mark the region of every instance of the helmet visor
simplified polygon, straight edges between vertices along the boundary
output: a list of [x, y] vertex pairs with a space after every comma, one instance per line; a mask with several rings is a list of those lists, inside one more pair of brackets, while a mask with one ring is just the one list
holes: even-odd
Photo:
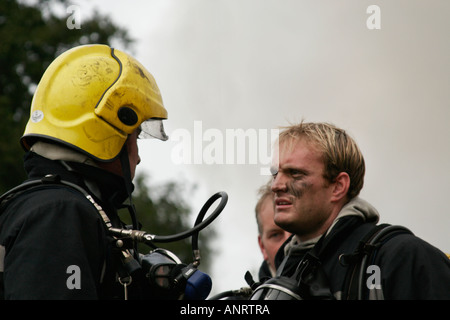
[[140, 139], [148, 139], [155, 138], [164, 141], [168, 140], [168, 137], [165, 132], [164, 129], [163, 123], [161, 119], [149, 119], [141, 123], [140, 127], [141, 131], [138, 137]]

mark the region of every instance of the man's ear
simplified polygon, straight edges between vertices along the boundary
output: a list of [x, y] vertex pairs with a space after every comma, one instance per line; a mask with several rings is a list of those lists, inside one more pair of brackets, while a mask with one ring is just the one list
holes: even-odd
[[342, 172], [338, 174], [338, 175], [335, 179], [335, 181], [333, 185], [332, 196], [332, 201], [333, 201], [337, 202], [346, 197], [350, 186], [350, 179], [349, 175], [345, 172]]

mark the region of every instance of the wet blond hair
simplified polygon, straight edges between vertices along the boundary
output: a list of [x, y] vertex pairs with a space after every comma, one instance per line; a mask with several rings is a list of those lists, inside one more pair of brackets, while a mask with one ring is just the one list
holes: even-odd
[[293, 148], [297, 139], [303, 138], [316, 147], [318, 151], [322, 153], [322, 157], [324, 164], [324, 178], [330, 182], [334, 182], [339, 173], [346, 172], [350, 178], [350, 186], [347, 194], [349, 200], [357, 196], [360, 192], [364, 184], [365, 166], [365, 162], [362, 154], [355, 141], [343, 130], [330, 123], [309, 123], [301, 122], [301, 123], [282, 128], [279, 138], [279, 145], [283, 144], [284, 148]]

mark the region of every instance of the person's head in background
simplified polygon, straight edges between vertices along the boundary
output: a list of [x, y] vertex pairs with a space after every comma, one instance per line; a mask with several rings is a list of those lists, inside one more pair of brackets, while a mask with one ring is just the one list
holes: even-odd
[[255, 210], [256, 219], [258, 227], [258, 243], [262, 253], [264, 261], [266, 262], [272, 276], [275, 275], [276, 270], [274, 262], [275, 256], [279, 248], [290, 235], [290, 234], [275, 224], [274, 219], [274, 212], [273, 193], [271, 189], [270, 183], [261, 187], [259, 191], [260, 197], [256, 205]]

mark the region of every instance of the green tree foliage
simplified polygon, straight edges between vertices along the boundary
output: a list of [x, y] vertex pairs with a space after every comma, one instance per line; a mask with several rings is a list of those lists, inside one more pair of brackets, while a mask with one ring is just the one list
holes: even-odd
[[[0, 180], [0, 194], [20, 183], [26, 178], [22, 161], [23, 151], [19, 142], [28, 118], [33, 93], [44, 71], [57, 56], [66, 50], [78, 45], [93, 43], [101, 43], [111, 45], [113, 41], [115, 46], [123, 50], [130, 47], [132, 41], [127, 32], [113, 23], [110, 18], [95, 12], [91, 14], [83, 11], [81, 29], [71, 29], [66, 26], [70, 14], [65, 12], [70, 3], [64, 0], [37, 0], [33, 1], [1, 0], [0, 5]], [[190, 211], [182, 195], [185, 191], [183, 186], [171, 182], [157, 187], [158, 192], [150, 197], [151, 189], [144, 183], [145, 176], [137, 177], [134, 202], [140, 214], [139, 218], [145, 230], [158, 235], [168, 235], [177, 233], [192, 227], [188, 222]], [[192, 262], [191, 243], [187, 240], [160, 246], [172, 251], [184, 262]], [[202, 266], [204, 271], [208, 264], [207, 259], [209, 250], [208, 241], [203, 240], [213, 235], [211, 231], [202, 231], [200, 241], [203, 255]]]

